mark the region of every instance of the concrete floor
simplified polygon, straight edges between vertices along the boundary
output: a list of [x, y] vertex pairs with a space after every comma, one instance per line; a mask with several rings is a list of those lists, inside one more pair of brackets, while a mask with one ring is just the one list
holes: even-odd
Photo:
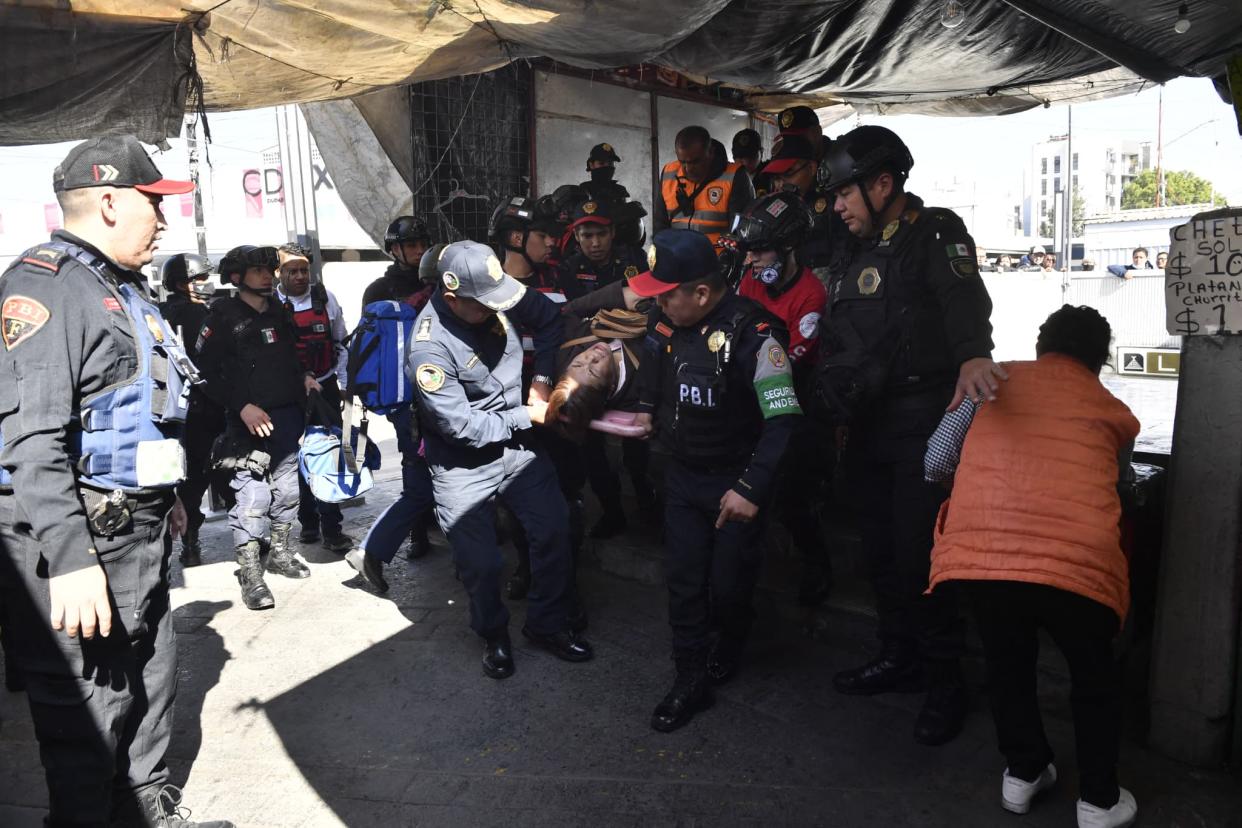
[[[874, 639], [864, 600], [846, 584], [831, 606], [810, 616], [794, 609], [790, 569], [777, 551], [758, 600], [760, 620], [742, 674], [720, 691], [717, 706], [674, 735], [650, 731], [646, 721], [671, 681], [664, 592], [658, 585], [657, 548], [652, 528], [636, 527], [628, 542], [598, 547], [581, 576], [597, 659], [569, 665], [526, 645], [520, 636], [522, 602], [511, 602], [518, 672], [503, 683], [482, 677], [480, 643], [468, 629], [466, 600], [441, 540], [423, 561], [393, 563], [388, 596], [374, 596], [343, 561], [315, 546], [304, 551], [314, 574], [304, 581], [271, 578], [277, 609], [255, 614], [240, 604], [224, 523], [212, 522], [204, 530], [207, 564], [183, 573], [175, 564], [173, 597], [181, 660], [177, 723], [168, 762], [197, 818], [229, 818], [240, 826], [620, 826], [636, 825], [1059, 826], [1074, 825], [1075, 771], [1065, 683], [1045, 681], [1046, 721], [1063, 781], [1021, 821], [998, 806], [1002, 762], [980, 692], [964, 734], [945, 748], [922, 748], [910, 738], [919, 696], [849, 698], [831, 691], [830, 675], [864, 659]], [[1128, 743], [1123, 748], [1122, 781], [1138, 796], [1141, 826], [1237, 826], [1242, 797], [1236, 776], [1188, 769]], [[23, 695], [0, 692], [0, 827], [39, 826], [46, 798], [37, 751]], [[347, 511], [347, 529], [359, 535], [398, 491], [391, 480], [376, 487], [365, 506]]]

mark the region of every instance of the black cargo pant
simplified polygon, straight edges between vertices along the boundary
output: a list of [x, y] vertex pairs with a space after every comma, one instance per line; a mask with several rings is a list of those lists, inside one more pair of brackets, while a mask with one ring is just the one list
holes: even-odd
[[716, 529], [721, 497], [737, 483], [739, 473], [714, 473], [695, 471], [670, 456], [665, 469], [665, 508], [664, 519], [667, 581], [669, 592], [669, 616], [675, 660], [703, 655], [710, 647], [713, 630], [741, 641], [748, 635], [754, 618], [752, 597], [759, 574], [768, 503], [761, 503], [757, 520], [747, 523], [731, 521]]
[[952, 385], [938, 390], [884, 400], [857, 426], [851, 427], [847, 442], [846, 473], [867, 557], [870, 577], [876, 596], [880, 640], [887, 645], [919, 656], [932, 667], [958, 660], [964, 651], [964, 631], [953, 589], [939, 589], [927, 595], [934, 527], [940, 506], [948, 494], [946, 489], [923, 479], [923, 462], [927, 441], [941, 418], [952, 393]]
[[[299, 497], [297, 513], [298, 521], [303, 530], [321, 528], [326, 536], [334, 536], [341, 532], [343, 517], [339, 504], [319, 501], [314, 498], [309, 487], [299, 469], [298, 475]], [[342, 397], [336, 377], [332, 375], [322, 381], [320, 396], [325, 406], [324, 410], [333, 414], [331, 421], [319, 424], [341, 427], [342, 423], [340, 412]]]
[[49, 792], [49, 826], [102, 826], [139, 791], [165, 784], [169, 774], [163, 758], [169, 743], [176, 686], [176, 645], [169, 602], [168, 566], [172, 543], [165, 524], [172, 501], [172, 492], [141, 503], [123, 535], [89, 538], [84, 524], [82, 544], [93, 543], [107, 576], [113, 614], [112, 632], [107, 638], [73, 639], [51, 629], [47, 564], [25, 518], [10, 495], [0, 495], [0, 585], [9, 623], [13, 624], [16, 662], [24, 680]]
[[1034, 781], [1054, 757], [1043, 727], [1037, 696], [1037, 661], [1039, 649], [1038, 629], [1045, 629], [1066, 659], [1072, 680], [1071, 703], [1074, 724], [1081, 799], [1102, 808], [1111, 808], [1119, 798], [1117, 771], [1121, 730], [1120, 670], [1112, 648], [1119, 629], [1119, 618], [1112, 609], [1088, 598], [1047, 585], [1004, 581], [963, 581], [973, 606], [986, 657], [989, 694], [1001, 753], [1005, 756], [1010, 774], [1026, 781]]
[[193, 400], [186, 422], [184, 442], [186, 457], [186, 479], [177, 488], [177, 492], [187, 512], [189, 532], [197, 532], [203, 523], [202, 501], [211, 481], [210, 463], [212, 446], [217, 436], [224, 431], [225, 424], [223, 411], [211, 403]]

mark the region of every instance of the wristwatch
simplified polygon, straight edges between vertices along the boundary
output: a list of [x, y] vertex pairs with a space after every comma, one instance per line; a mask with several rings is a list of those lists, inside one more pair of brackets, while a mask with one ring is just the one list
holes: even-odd
[[541, 383], [549, 386], [553, 385], [551, 377], [541, 374], [537, 374], [532, 377], [532, 383]]

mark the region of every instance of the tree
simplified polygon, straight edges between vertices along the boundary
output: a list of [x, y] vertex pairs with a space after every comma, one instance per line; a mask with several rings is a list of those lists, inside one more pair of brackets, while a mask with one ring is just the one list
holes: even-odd
[[[1073, 202], [1071, 222], [1072, 236], [1078, 238], [1082, 237], [1085, 217], [1085, 202], [1081, 194], [1075, 190], [1073, 197]], [[1041, 219], [1039, 227], [1039, 235], [1046, 237], [1053, 237], [1056, 224], [1055, 203], [1049, 205], [1045, 214]]]
[[[1172, 206], [1210, 203], [1222, 206], [1228, 204], [1223, 196], [1216, 192], [1212, 183], [1188, 171], [1169, 170], [1164, 173], [1165, 184], [1163, 206]], [[1136, 209], [1155, 207], [1158, 185], [1155, 169], [1147, 169], [1135, 176], [1126, 186], [1122, 194], [1121, 209]]]

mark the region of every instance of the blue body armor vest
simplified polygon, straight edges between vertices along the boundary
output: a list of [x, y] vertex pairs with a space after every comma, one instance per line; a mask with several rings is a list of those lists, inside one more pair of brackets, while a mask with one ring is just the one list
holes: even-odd
[[[190, 386], [201, 381], [181, 342], [155, 306], [130, 284], [113, 285], [104, 274], [105, 263], [91, 253], [75, 245], [55, 240], [39, 245], [40, 250], [51, 248], [61, 250], [89, 269], [122, 304], [135, 338], [139, 367], [131, 381], [82, 398], [76, 421], [69, 430], [70, 458], [77, 470], [79, 482], [96, 489], [132, 492], [170, 488], [185, 479], [185, 454], [179, 442], [188, 407]], [[0, 485], [11, 485], [7, 472], [0, 471]]]

